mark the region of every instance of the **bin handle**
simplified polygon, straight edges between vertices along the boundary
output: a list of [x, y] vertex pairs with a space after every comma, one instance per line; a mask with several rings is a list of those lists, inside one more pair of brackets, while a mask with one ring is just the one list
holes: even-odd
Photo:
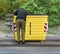
[[31, 21], [30, 23], [30, 36], [31, 34]]

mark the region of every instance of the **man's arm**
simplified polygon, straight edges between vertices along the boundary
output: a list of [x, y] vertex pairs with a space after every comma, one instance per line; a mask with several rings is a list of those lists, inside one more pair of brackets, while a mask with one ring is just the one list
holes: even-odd
[[14, 15], [18, 15], [17, 14], [18, 11], [15, 11], [14, 14]]
[[25, 12], [26, 15], [29, 15], [27, 14], [29, 13]]

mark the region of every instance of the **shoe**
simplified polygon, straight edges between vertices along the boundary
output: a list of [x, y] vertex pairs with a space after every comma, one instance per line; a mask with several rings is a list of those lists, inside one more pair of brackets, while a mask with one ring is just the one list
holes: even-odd
[[20, 41], [18, 41], [17, 42], [20, 46]]
[[25, 44], [25, 41], [22, 41], [22, 44]]

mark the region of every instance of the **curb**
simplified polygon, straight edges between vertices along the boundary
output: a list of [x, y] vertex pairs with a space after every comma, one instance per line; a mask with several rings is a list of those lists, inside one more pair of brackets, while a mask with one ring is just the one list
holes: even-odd
[[60, 44], [55, 44], [49, 43], [51, 44], [47, 43], [45, 43], [41, 44], [43, 43], [37, 44], [33, 44], [29, 43], [31, 44], [27, 43], [22, 45], [23, 44], [18, 45], [17, 43], [8, 44], [4, 43], [6, 44], [0, 44], [0, 47], [60, 47]]

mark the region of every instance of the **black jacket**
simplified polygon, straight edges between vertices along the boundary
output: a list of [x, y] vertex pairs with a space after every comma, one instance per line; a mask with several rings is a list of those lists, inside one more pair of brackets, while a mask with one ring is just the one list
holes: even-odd
[[14, 12], [14, 15], [17, 15], [17, 19], [20, 19], [18, 18], [26, 20], [26, 17], [27, 13], [23, 8], [19, 8], [19, 9], [16, 10], [18, 11]]

